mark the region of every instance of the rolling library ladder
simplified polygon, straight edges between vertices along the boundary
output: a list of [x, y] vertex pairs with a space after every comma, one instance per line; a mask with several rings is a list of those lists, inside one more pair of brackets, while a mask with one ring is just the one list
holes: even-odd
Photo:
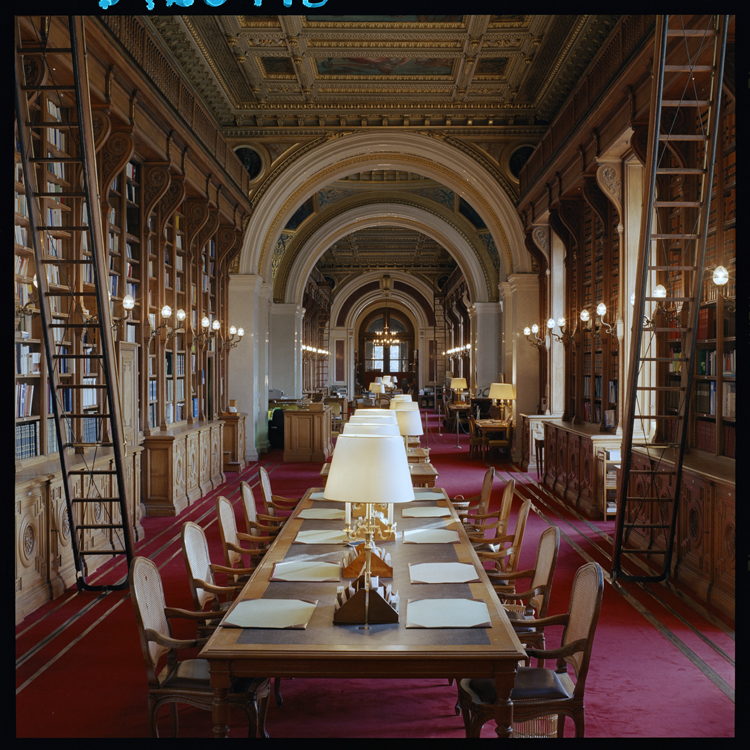
[[[712, 15], [710, 28], [685, 29], [679, 16], [658, 16], [646, 163], [647, 196], [644, 202], [634, 298], [634, 313], [623, 424], [622, 462], [618, 494], [611, 578], [640, 582], [660, 582], [669, 578], [681, 484], [683, 458], [688, 437], [688, 415], [693, 379], [701, 295], [704, 285], [706, 247], [715, 164], [728, 17]], [[665, 549], [627, 545], [633, 530], [661, 529], [667, 540]], [[657, 194], [657, 179], [679, 178], [680, 188], [676, 194]], [[633, 451], [644, 452], [650, 460], [650, 469], [631, 469]], [[677, 209], [682, 220], [661, 225], [659, 208]], [[624, 573], [623, 556], [640, 562], [644, 575]], [[659, 512], [645, 515], [640, 509], [651, 502]], [[677, 378], [669, 376], [676, 371], [682, 374]]]
[[[125, 556], [129, 567], [134, 547], [124, 471], [125, 450], [110, 308], [95, 155], [95, 139], [90, 106], [83, 17], [72, 15], [69, 19], [69, 47], [51, 47], [45, 20], [40, 21], [35, 40], [23, 39], [17, 20], [15, 32], [15, 106], [16, 148], [21, 155], [22, 177], [28, 221], [28, 238], [37, 270], [38, 302], [56, 434], [79, 590], [102, 591], [127, 588], [127, 571], [124, 580], [94, 584], [87, 580], [86, 555]], [[58, 238], [79, 235], [88, 252], [76, 260], [60, 257]], [[79, 263], [92, 288], [79, 292], [66, 274]], [[85, 384], [74, 384], [60, 375], [73, 369], [76, 360], [88, 375]], [[113, 468], [93, 469], [95, 460], [104, 449], [113, 451]], [[109, 535], [109, 548], [92, 550], [88, 543], [96, 533]], [[92, 475], [110, 474], [109, 495], [103, 497]], [[72, 454], [78, 454], [77, 468], [70, 468]]]

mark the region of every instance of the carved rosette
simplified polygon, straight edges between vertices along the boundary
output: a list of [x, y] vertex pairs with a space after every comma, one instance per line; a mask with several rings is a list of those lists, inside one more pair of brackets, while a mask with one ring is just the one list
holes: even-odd
[[535, 243], [542, 251], [546, 257], [549, 257], [549, 230], [547, 226], [536, 225], [533, 229], [532, 234]]
[[597, 182], [603, 193], [614, 206], [617, 212], [621, 224], [623, 215], [622, 206], [622, 172], [620, 163], [603, 163], [598, 168], [596, 174]]
[[66, 506], [64, 504], [60, 506], [58, 513], [58, 530], [59, 528], [58, 543], [64, 547], [69, 547], [71, 543], [71, 531], [69, 518]]

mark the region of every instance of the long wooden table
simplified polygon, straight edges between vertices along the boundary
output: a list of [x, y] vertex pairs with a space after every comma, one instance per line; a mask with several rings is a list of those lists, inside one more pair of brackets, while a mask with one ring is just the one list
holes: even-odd
[[[331, 562], [339, 562], [349, 548], [345, 545], [310, 545], [293, 543], [300, 530], [343, 529], [343, 521], [300, 519], [299, 512], [308, 508], [342, 508], [339, 504], [311, 498], [313, 493], [322, 493], [321, 489], [309, 489], [225, 617], [229, 617], [238, 602], [251, 599], [312, 599], [318, 602], [306, 629], [244, 629], [219, 626], [199, 655], [209, 661], [212, 688], [214, 692], [213, 719], [215, 737], [222, 738], [228, 734], [229, 705], [226, 699], [232, 678], [258, 676], [335, 678], [494, 678], [498, 698], [495, 715], [498, 736], [510, 736], [513, 713], [510, 697], [518, 663], [526, 655], [475, 553], [444, 490], [424, 490], [420, 493], [439, 493], [443, 497], [421, 500], [414, 504], [449, 507], [450, 518], [402, 518], [398, 505], [393, 516], [397, 523], [396, 542], [375, 543], [391, 554], [394, 576], [389, 582], [400, 595], [399, 623], [371, 625], [368, 632], [356, 625], [333, 624], [336, 587], [348, 583], [346, 578], [338, 582], [306, 583], [270, 580], [276, 563], [311, 556]], [[490, 615], [491, 628], [405, 628], [409, 599], [465, 598], [485, 601]], [[409, 564], [417, 562], [461, 562], [473, 564], [481, 581], [476, 583], [450, 584], [410, 584]], [[401, 531], [425, 527], [457, 529], [460, 542], [443, 544], [403, 544]], [[331, 707], [332, 719], [337, 708]]]

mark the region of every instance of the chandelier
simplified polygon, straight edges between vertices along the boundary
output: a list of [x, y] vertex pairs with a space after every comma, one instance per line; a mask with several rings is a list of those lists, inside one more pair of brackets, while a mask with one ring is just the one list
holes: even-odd
[[391, 332], [388, 326], [387, 319], [388, 321], [387, 310], [387, 300], [383, 319], [384, 321], [384, 325], [383, 329], [375, 332], [376, 337], [374, 342], [376, 346], [381, 346], [385, 348], [395, 344], [399, 344], [400, 342], [397, 334]]

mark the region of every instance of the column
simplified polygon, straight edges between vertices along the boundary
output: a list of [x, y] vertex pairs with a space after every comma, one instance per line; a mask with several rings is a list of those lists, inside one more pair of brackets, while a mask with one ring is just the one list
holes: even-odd
[[259, 307], [262, 278], [256, 275], [231, 274], [229, 284], [229, 307], [238, 328], [243, 327], [246, 333], [241, 343], [229, 353], [229, 378], [233, 391], [227, 396], [238, 401], [238, 411], [247, 413], [246, 448], [246, 461], [257, 461], [258, 457], [256, 434], [259, 417], [259, 317]]
[[492, 382], [499, 382], [499, 373], [504, 370], [501, 366], [501, 347], [502, 335], [501, 324], [502, 320], [500, 303], [484, 303], [476, 302], [468, 307], [470, 323], [470, 337], [477, 390], [482, 390], [489, 387]]
[[259, 453], [266, 453], [270, 448], [268, 437], [268, 421], [266, 417], [268, 410], [269, 371], [270, 308], [273, 290], [272, 284], [264, 282], [261, 286], [258, 310], [258, 328], [259, 334], [258, 355], [258, 376], [259, 380], [258, 395], [258, 409], [259, 419], [255, 427], [257, 449]]
[[[565, 409], [565, 349], [562, 343], [552, 336], [548, 335], [545, 321], [538, 322], [544, 332], [539, 335], [547, 335], [548, 348], [548, 389], [549, 409], [552, 414], [562, 414]], [[550, 230], [550, 244], [551, 248], [550, 267], [548, 271], [548, 282], [549, 298], [547, 307], [550, 316], [556, 321], [564, 315], [565, 305], [565, 247], [562, 241], [555, 232]], [[554, 329], [559, 335], [559, 328], [556, 324]]]
[[269, 348], [270, 357], [269, 372], [269, 387], [282, 390], [288, 398], [302, 398], [302, 322], [305, 310], [299, 305], [291, 303], [270, 305], [270, 325]]
[[[536, 274], [514, 274], [499, 285], [500, 295], [503, 312], [502, 327], [503, 335], [501, 360], [504, 366], [505, 380], [514, 384], [516, 388], [516, 399], [513, 412], [515, 416], [522, 413], [532, 415], [538, 413], [539, 367], [539, 358], [537, 348], [529, 344], [523, 334], [523, 328], [538, 318], [538, 296], [539, 282]], [[521, 440], [516, 439], [512, 456], [514, 461], [520, 461], [522, 450]], [[516, 430], [521, 428], [516, 419]]]

